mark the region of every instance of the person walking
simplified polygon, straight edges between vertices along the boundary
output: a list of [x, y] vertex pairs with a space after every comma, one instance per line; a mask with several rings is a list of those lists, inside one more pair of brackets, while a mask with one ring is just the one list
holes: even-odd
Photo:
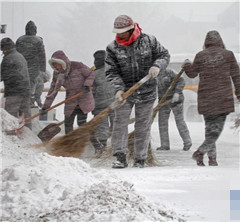
[[62, 50], [57, 50], [59, 51], [54, 52], [49, 62], [54, 71], [53, 73], [53, 77], [50, 88], [42, 108], [41, 113], [45, 113], [45, 110], [50, 107], [56, 96], [58, 92], [62, 86], [66, 89], [66, 99], [71, 97], [76, 94], [82, 91], [84, 94], [80, 96], [65, 103], [64, 113], [65, 115], [65, 132], [66, 134], [72, 131], [75, 117], [77, 116], [77, 122], [78, 126], [86, 122], [87, 118], [87, 114], [93, 110], [95, 106], [95, 104], [92, 92], [90, 89], [93, 83], [94, 79], [94, 74], [93, 70], [81, 62], [71, 61], [69, 59]]
[[[28, 70], [27, 63], [25, 59], [22, 54], [21, 54], [16, 50], [14, 42], [10, 38], [6, 37], [1, 40], [1, 50], [4, 55], [3, 59], [1, 63], [1, 81], [3, 81], [4, 85], [5, 108], [7, 112], [16, 117], [24, 116], [25, 119], [31, 116], [30, 105], [30, 83]], [[31, 129], [32, 128], [31, 121], [29, 121], [24, 125]]]
[[[115, 115], [111, 142], [112, 144], [113, 154], [116, 158], [112, 166], [114, 168], [124, 168], [128, 166], [126, 159], [126, 155], [128, 152], [128, 127], [129, 119], [133, 106], [135, 109], [135, 127], [134, 150], [134, 167], [144, 167], [145, 160], [147, 157], [147, 152], [150, 140], [150, 133], [153, 109], [153, 105], [157, 95], [157, 82], [156, 78], [160, 71], [164, 71], [168, 64], [170, 56], [167, 49], [164, 48], [154, 36], [143, 33], [138, 24], [133, 22], [132, 18], [127, 15], [121, 15], [115, 18], [113, 32], [116, 33], [116, 38], [107, 46], [106, 51], [105, 70], [107, 79], [114, 85], [116, 90], [115, 99], [121, 106], [117, 109], [115, 109]], [[130, 96], [125, 100], [123, 100], [122, 94], [148, 74], [153, 77], [144, 84]]]
[[204, 155], [207, 154], [209, 159], [208, 163], [211, 166], [218, 166], [217, 159], [216, 142], [222, 132], [226, 118], [229, 113], [234, 112], [234, 103], [232, 83], [233, 82], [235, 89], [235, 94], [239, 102], [240, 100], [240, 76], [239, 67], [232, 51], [226, 49], [219, 32], [214, 30], [208, 32], [205, 39], [203, 50], [196, 54], [196, 55], [192, 64], [188, 59], [184, 61], [183, 68], [187, 76], [191, 78], [199, 77], [198, 100], [198, 112], [203, 115], [205, 123], [205, 140], [193, 154], [192, 157], [196, 162], [198, 166], [205, 166], [204, 161]]
[[[166, 99], [167, 100], [171, 99], [171, 103], [164, 106], [159, 110], [158, 115], [158, 122], [160, 138], [161, 146], [156, 149], [159, 150], [170, 150], [170, 145], [168, 129], [169, 127], [168, 123], [171, 111], [173, 112], [177, 128], [180, 135], [183, 141], [183, 150], [188, 151], [192, 145], [192, 144], [188, 128], [184, 119], [183, 109], [183, 105], [184, 99], [183, 90], [185, 85], [185, 81], [183, 77], [180, 77], [174, 87], [169, 93]], [[160, 101], [171, 84], [177, 73], [173, 70], [168, 67], [165, 71], [160, 73], [157, 78], [158, 82], [158, 100]]]
[[37, 80], [37, 78], [40, 74], [40, 72], [46, 72], [46, 62], [45, 47], [42, 38], [36, 35], [37, 33], [37, 27], [33, 21], [30, 21], [26, 24], [25, 29], [25, 35], [19, 37], [16, 42], [16, 47], [17, 51], [21, 53], [25, 58], [27, 62], [28, 66], [28, 70], [30, 78], [31, 92], [31, 107], [34, 107], [34, 103], [35, 99], [34, 100], [35, 87]]
[[[95, 102], [95, 107], [93, 111], [92, 112], [94, 116], [95, 116], [110, 105], [114, 101], [115, 89], [113, 85], [108, 81], [107, 80], [105, 74], [105, 61], [106, 51], [104, 50], [98, 50], [93, 54], [94, 58], [94, 64], [95, 68], [94, 72], [95, 74], [95, 78], [93, 84], [93, 94]], [[102, 152], [104, 147], [107, 145], [107, 141], [112, 128], [114, 115], [114, 112], [111, 112], [107, 117], [103, 119], [101, 123], [99, 124], [91, 135], [91, 141], [93, 146], [94, 146], [96, 154], [100, 153]]]

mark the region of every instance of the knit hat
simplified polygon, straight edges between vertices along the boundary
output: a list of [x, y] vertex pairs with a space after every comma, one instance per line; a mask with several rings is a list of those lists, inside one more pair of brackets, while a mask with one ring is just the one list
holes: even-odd
[[14, 48], [15, 46], [14, 42], [9, 38], [7, 36], [5, 39], [4, 37], [1, 41], [1, 50], [3, 51], [4, 50], [8, 50]]
[[99, 59], [103, 58], [104, 59], [105, 58], [105, 54], [106, 54], [105, 50], [100, 50], [96, 51], [93, 55], [95, 59], [101, 58]]
[[106, 54], [105, 50], [99, 50], [97, 51], [93, 54], [94, 58], [94, 64], [97, 69], [103, 66], [104, 66], [105, 58]]
[[134, 23], [131, 17], [130, 17], [126, 15], [122, 15], [118, 16], [115, 20], [114, 23], [113, 33], [123, 33], [128, 31], [134, 28]]

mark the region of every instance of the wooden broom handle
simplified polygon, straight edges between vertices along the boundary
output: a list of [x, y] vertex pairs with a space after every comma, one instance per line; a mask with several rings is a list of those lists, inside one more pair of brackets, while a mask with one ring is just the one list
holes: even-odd
[[182, 68], [180, 71], [174, 78], [167, 90], [164, 95], [159, 102], [159, 103], [163, 103], [166, 99], [169, 93], [174, 87], [176, 83], [179, 79], [183, 73], [184, 71]]
[[132, 87], [122, 94], [123, 99], [125, 99], [129, 96], [135, 91], [142, 85], [151, 78], [151, 75], [149, 74], [147, 75], [138, 82], [133, 85]]
[[179, 79], [183, 73], [184, 71], [182, 68], [180, 71], [174, 78], [170, 85], [161, 99], [158, 103], [158, 104], [154, 109], [153, 114], [153, 118], [151, 119], [155, 119], [155, 117], [157, 113], [157, 111], [159, 111], [161, 107], [165, 105], [170, 103], [172, 101], [168, 100], [167, 100], [165, 104], [165, 101], [166, 99], [169, 94], [169, 92], [173, 89], [176, 84], [176, 83]]

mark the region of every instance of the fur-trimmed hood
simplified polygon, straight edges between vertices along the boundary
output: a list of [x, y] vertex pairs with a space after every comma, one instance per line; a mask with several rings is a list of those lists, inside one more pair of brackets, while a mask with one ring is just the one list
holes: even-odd
[[50, 60], [49, 61], [50, 66], [54, 69], [54, 71], [58, 72], [53, 65], [53, 63], [57, 63], [61, 65], [64, 71], [63, 71], [65, 74], [65, 76], [68, 75], [69, 69], [70, 71], [70, 66], [71, 62], [70, 61], [63, 51], [59, 50], [55, 52], [54, 52]]

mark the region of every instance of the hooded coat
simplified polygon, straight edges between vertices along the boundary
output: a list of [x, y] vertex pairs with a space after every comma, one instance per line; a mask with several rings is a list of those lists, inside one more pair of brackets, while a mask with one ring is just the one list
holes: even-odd
[[190, 65], [185, 65], [184, 68], [186, 75], [191, 78], [196, 78], [194, 77], [199, 76], [198, 98], [198, 112], [201, 114], [218, 114], [234, 112], [234, 101], [233, 96], [232, 81], [235, 88], [235, 92], [236, 96], [240, 96], [240, 78], [239, 67], [232, 51], [226, 50], [223, 43], [222, 39], [220, 35], [217, 31], [211, 31], [207, 33], [204, 44], [205, 49], [201, 51], [196, 55], [192, 64]]
[[[160, 68], [160, 70], [165, 70], [169, 62], [170, 56], [168, 52], [157, 40], [154, 36], [148, 35], [144, 33], [141, 33], [137, 40], [131, 44], [127, 46], [123, 46], [119, 44], [115, 40], [107, 46], [106, 53], [107, 51], [106, 57], [105, 64], [106, 62], [105, 68], [106, 76], [112, 83], [115, 87], [117, 92], [119, 90], [126, 91], [136, 83], [148, 74], [149, 70], [151, 66], [156, 66]], [[149, 102], [155, 100], [157, 96], [157, 82], [156, 78], [151, 78], [136, 91], [132, 95], [127, 98], [128, 101], [135, 103], [140, 103]]]
[[31, 82], [35, 82], [36, 77], [38, 76], [40, 71], [45, 72], [46, 70], [46, 60], [45, 49], [42, 38], [38, 36], [36, 36], [37, 31], [37, 27], [33, 21], [29, 21], [26, 25], [25, 30], [25, 35], [22, 36], [17, 39], [16, 44], [17, 51], [21, 53], [25, 58], [27, 60], [28, 68], [29, 73]]
[[[82, 91], [84, 86], [91, 87], [93, 83], [94, 79], [94, 71], [82, 63], [74, 61], [70, 61], [63, 51], [59, 50], [54, 53], [49, 61], [49, 62], [53, 69], [53, 63], [58, 63], [62, 65], [64, 71], [60, 73], [56, 70], [54, 70], [52, 82], [46, 99], [44, 103], [43, 107], [50, 107], [62, 85], [66, 90], [66, 99]], [[95, 106], [95, 104], [92, 92], [85, 93], [80, 96], [65, 103], [64, 115], [70, 116], [77, 105], [79, 105], [80, 108], [85, 114], [92, 111]]]

